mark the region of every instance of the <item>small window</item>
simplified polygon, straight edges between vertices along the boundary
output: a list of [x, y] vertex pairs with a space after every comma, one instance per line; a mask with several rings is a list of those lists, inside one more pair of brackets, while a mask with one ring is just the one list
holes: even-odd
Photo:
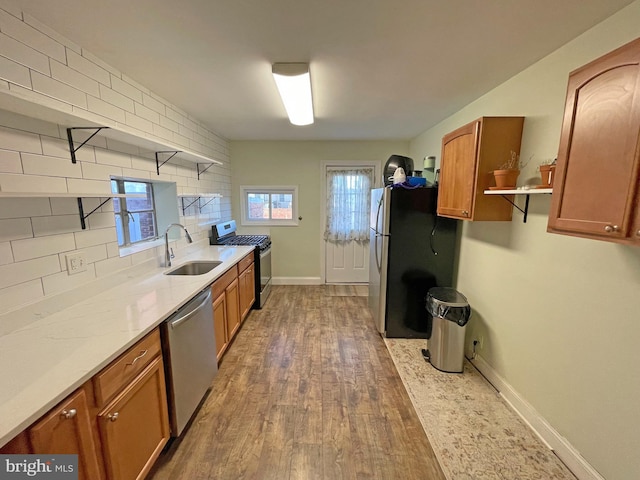
[[265, 225], [298, 225], [297, 200], [297, 186], [272, 187], [254, 186], [241, 186], [242, 220], [242, 225], [254, 225], [258, 224]]
[[133, 181], [121, 179], [111, 179], [112, 193], [127, 194], [144, 194], [145, 198], [114, 198], [113, 201], [116, 226], [119, 247], [124, 247], [147, 241], [156, 239], [158, 235], [154, 197], [153, 184], [149, 182]]

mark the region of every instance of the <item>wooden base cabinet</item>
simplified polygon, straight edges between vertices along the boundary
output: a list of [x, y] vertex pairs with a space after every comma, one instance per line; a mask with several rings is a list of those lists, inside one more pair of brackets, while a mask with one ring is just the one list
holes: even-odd
[[241, 321], [244, 321], [254, 303], [256, 298], [255, 283], [255, 265], [253, 255], [253, 253], [248, 255], [238, 263], [240, 273], [238, 278], [239, 282], [239, 293], [240, 313]]
[[145, 477], [160, 454], [170, 435], [169, 428], [163, 364], [162, 357], [156, 357], [105, 409], [98, 414], [98, 423], [102, 440], [106, 466], [109, 479], [118, 480], [141, 479]]
[[569, 79], [548, 228], [552, 232], [640, 246], [640, 121], [640, 38], [630, 43], [572, 72]]
[[26, 432], [32, 448], [30, 453], [43, 454], [78, 454], [78, 479], [83, 480], [102, 479], [98, 456], [93, 437], [92, 425], [87, 397], [84, 389], [80, 388], [33, 425]]
[[214, 329], [216, 337], [216, 352], [218, 361], [221, 359], [240, 326], [239, 292], [238, 271], [237, 265], [235, 265], [220, 277], [212, 284], [213, 314]]
[[482, 221], [511, 221], [513, 207], [509, 202], [499, 196], [485, 195], [483, 191], [495, 185], [492, 173], [509, 159], [513, 150], [519, 156], [524, 119], [523, 117], [484, 117], [459, 128], [443, 137], [439, 184], [437, 213], [441, 216], [465, 220]]

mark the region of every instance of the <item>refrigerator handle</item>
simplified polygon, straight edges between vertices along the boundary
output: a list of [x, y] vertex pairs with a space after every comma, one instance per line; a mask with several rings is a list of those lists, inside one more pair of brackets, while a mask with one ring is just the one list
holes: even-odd
[[376, 234], [380, 233], [379, 226], [380, 212], [382, 205], [384, 196], [381, 196], [380, 201], [379, 199], [376, 217], [376, 224], [375, 228]]

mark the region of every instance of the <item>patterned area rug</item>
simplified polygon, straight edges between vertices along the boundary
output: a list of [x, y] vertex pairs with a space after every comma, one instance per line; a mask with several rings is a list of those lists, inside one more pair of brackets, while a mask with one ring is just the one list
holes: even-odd
[[443, 470], [449, 480], [487, 480], [491, 479], [518, 480], [575, 480], [575, 477], [508, 405], [496, 391], [472, 365], [465, 361], [463, 374], [444, 373], [435, 369], [422, 358], [421, 349], [426, 347], [426, 340], [404, 339], [385, 339], [386, 344]]
[[327, 296], [368, 296], [368, 285], [325, 285], [325, 291]]

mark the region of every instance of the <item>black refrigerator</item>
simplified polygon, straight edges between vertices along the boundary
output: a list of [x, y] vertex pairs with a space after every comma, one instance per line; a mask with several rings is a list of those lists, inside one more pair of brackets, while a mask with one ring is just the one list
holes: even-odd
[[458, 241], [457, 235], [458, 221], [436, 215], [438, 188], [433, 186], [408, 189], [399, 186], [374, 189], [371, 193], [369, 296], [368, 303], [378, 330], [384, 336], [391, 338], [429, 338], [431, 334], [431, 317], [425, 308], [425, 298], [429, 289], [434, 286], [453, 287], [454, 262], [456, 258]]

